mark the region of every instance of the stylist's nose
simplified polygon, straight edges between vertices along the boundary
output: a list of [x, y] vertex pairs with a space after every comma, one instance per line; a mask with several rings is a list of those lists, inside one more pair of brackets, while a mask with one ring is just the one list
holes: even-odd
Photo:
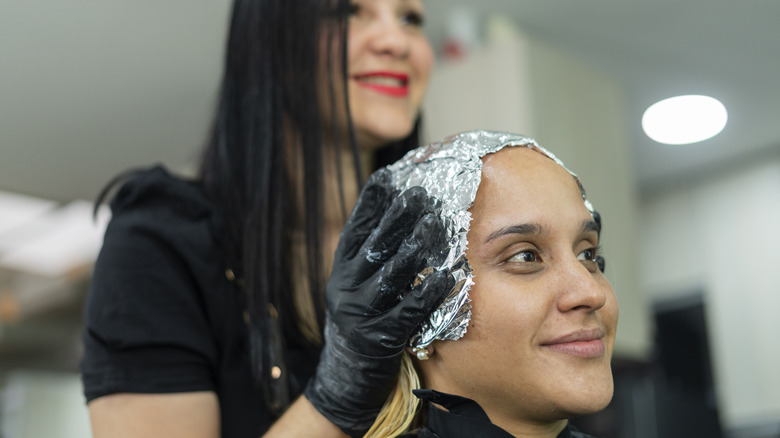
[[410, 39], [404, 26], [396, 16], [382, 16], [375, 19], [369, 43], [369, 47], [375, 54], [384, 55], [400, 58], [404, 58], [408, 56], [411, 48]]
[[593, 273], [575, 257], [571, 257], [571, 259], [560, 266], [559, 273], [558, 298], [556, 304], [560, 312], [582, 311], [587, 313], [594, 312], [605, 305], [607, 298], [607, 292], [604, 288], [603, 284], [596, 279], [593, 275], [602, 275], [599, 273]]

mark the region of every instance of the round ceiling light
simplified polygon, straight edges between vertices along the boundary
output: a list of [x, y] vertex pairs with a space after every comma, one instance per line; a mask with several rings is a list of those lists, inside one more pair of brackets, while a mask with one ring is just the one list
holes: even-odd
[[710, 138], [721, 132], [725, 126], [728, 118], [725, 106], [715, 98], [701, 95], [683, 95], [662, 100], [650, 106], [645, 112], [642, 118], [642, 127], [647, 136], [660, 143], [669, 144], [688, 144], [702, 141]]

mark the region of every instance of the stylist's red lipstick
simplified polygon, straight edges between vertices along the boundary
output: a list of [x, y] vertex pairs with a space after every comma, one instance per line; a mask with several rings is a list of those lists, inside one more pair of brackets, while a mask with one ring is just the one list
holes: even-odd
[[586, 330], [579, 330], [553, 339], [542, 343], [542, 346], [556, 352], [562, 353], [584, 358], [594, 358], [603, 356], [605, 352], [605, 345], [603, 341], [604, 333], [602, 329], [588, 329]]
[[408, 86], [409, 80], [408, 74], [384, 71], [373, 71], [352, 75], [352, 79], [361, 87], [386, 95], [394, 97], [406, 97], [410, 91]]

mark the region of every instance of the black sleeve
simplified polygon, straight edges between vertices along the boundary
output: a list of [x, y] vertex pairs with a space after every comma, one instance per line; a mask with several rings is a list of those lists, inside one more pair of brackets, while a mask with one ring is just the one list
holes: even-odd
[[97, 261], [85, 312], [84, 353], [81, 365], [85, 394], [88, 401], [104, 395], [120, 392], [143, 393], [161, 393], [215, 390], [214, 364], [218, 361], [217, 343], [212, 329], [213, 319], [204, 297], [205, 289], [209, 288], [206, 272], [214, 272], [219, 262], [212, 230], [211, 206], [192, 184], [173, 178], [159, 167], [138, 175], [122, 187], [112, 202], [113, 217], [107, 229], [101, 251]]

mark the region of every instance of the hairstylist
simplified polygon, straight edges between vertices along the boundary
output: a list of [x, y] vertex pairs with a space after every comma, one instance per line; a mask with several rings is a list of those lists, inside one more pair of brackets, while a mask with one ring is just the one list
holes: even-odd
[[[268, 436], [359, 436], [367, 430], [395, 382], [404, 343], [449, 286], [446, 275], [431, 275], [413, 290], [408, 290], [431, 250], [428, 237], [444, 231], [431, 212], [436, 206], [423, 190], [408, 190], [398, 198], [381, 172], [358, 195], [362, 175], [417, 145], [418, 111], [432, 64], [432, 51], [422, 31], [423, 8], [420, 0], [236, 0], [233, 6], [223, 78], [214, 122], [197, 179], [178, 179], [160, 167], [132, 173], [111, 202], [113, 214], [96, 267], [86, 311], [85, 352], [81, 367], [94, 437], [255, 437], [268, 431]], [[339, 310], [326, 316], [325, 296], [331, 307]], [[333, 256], [343, 226], [338, 252]]]

